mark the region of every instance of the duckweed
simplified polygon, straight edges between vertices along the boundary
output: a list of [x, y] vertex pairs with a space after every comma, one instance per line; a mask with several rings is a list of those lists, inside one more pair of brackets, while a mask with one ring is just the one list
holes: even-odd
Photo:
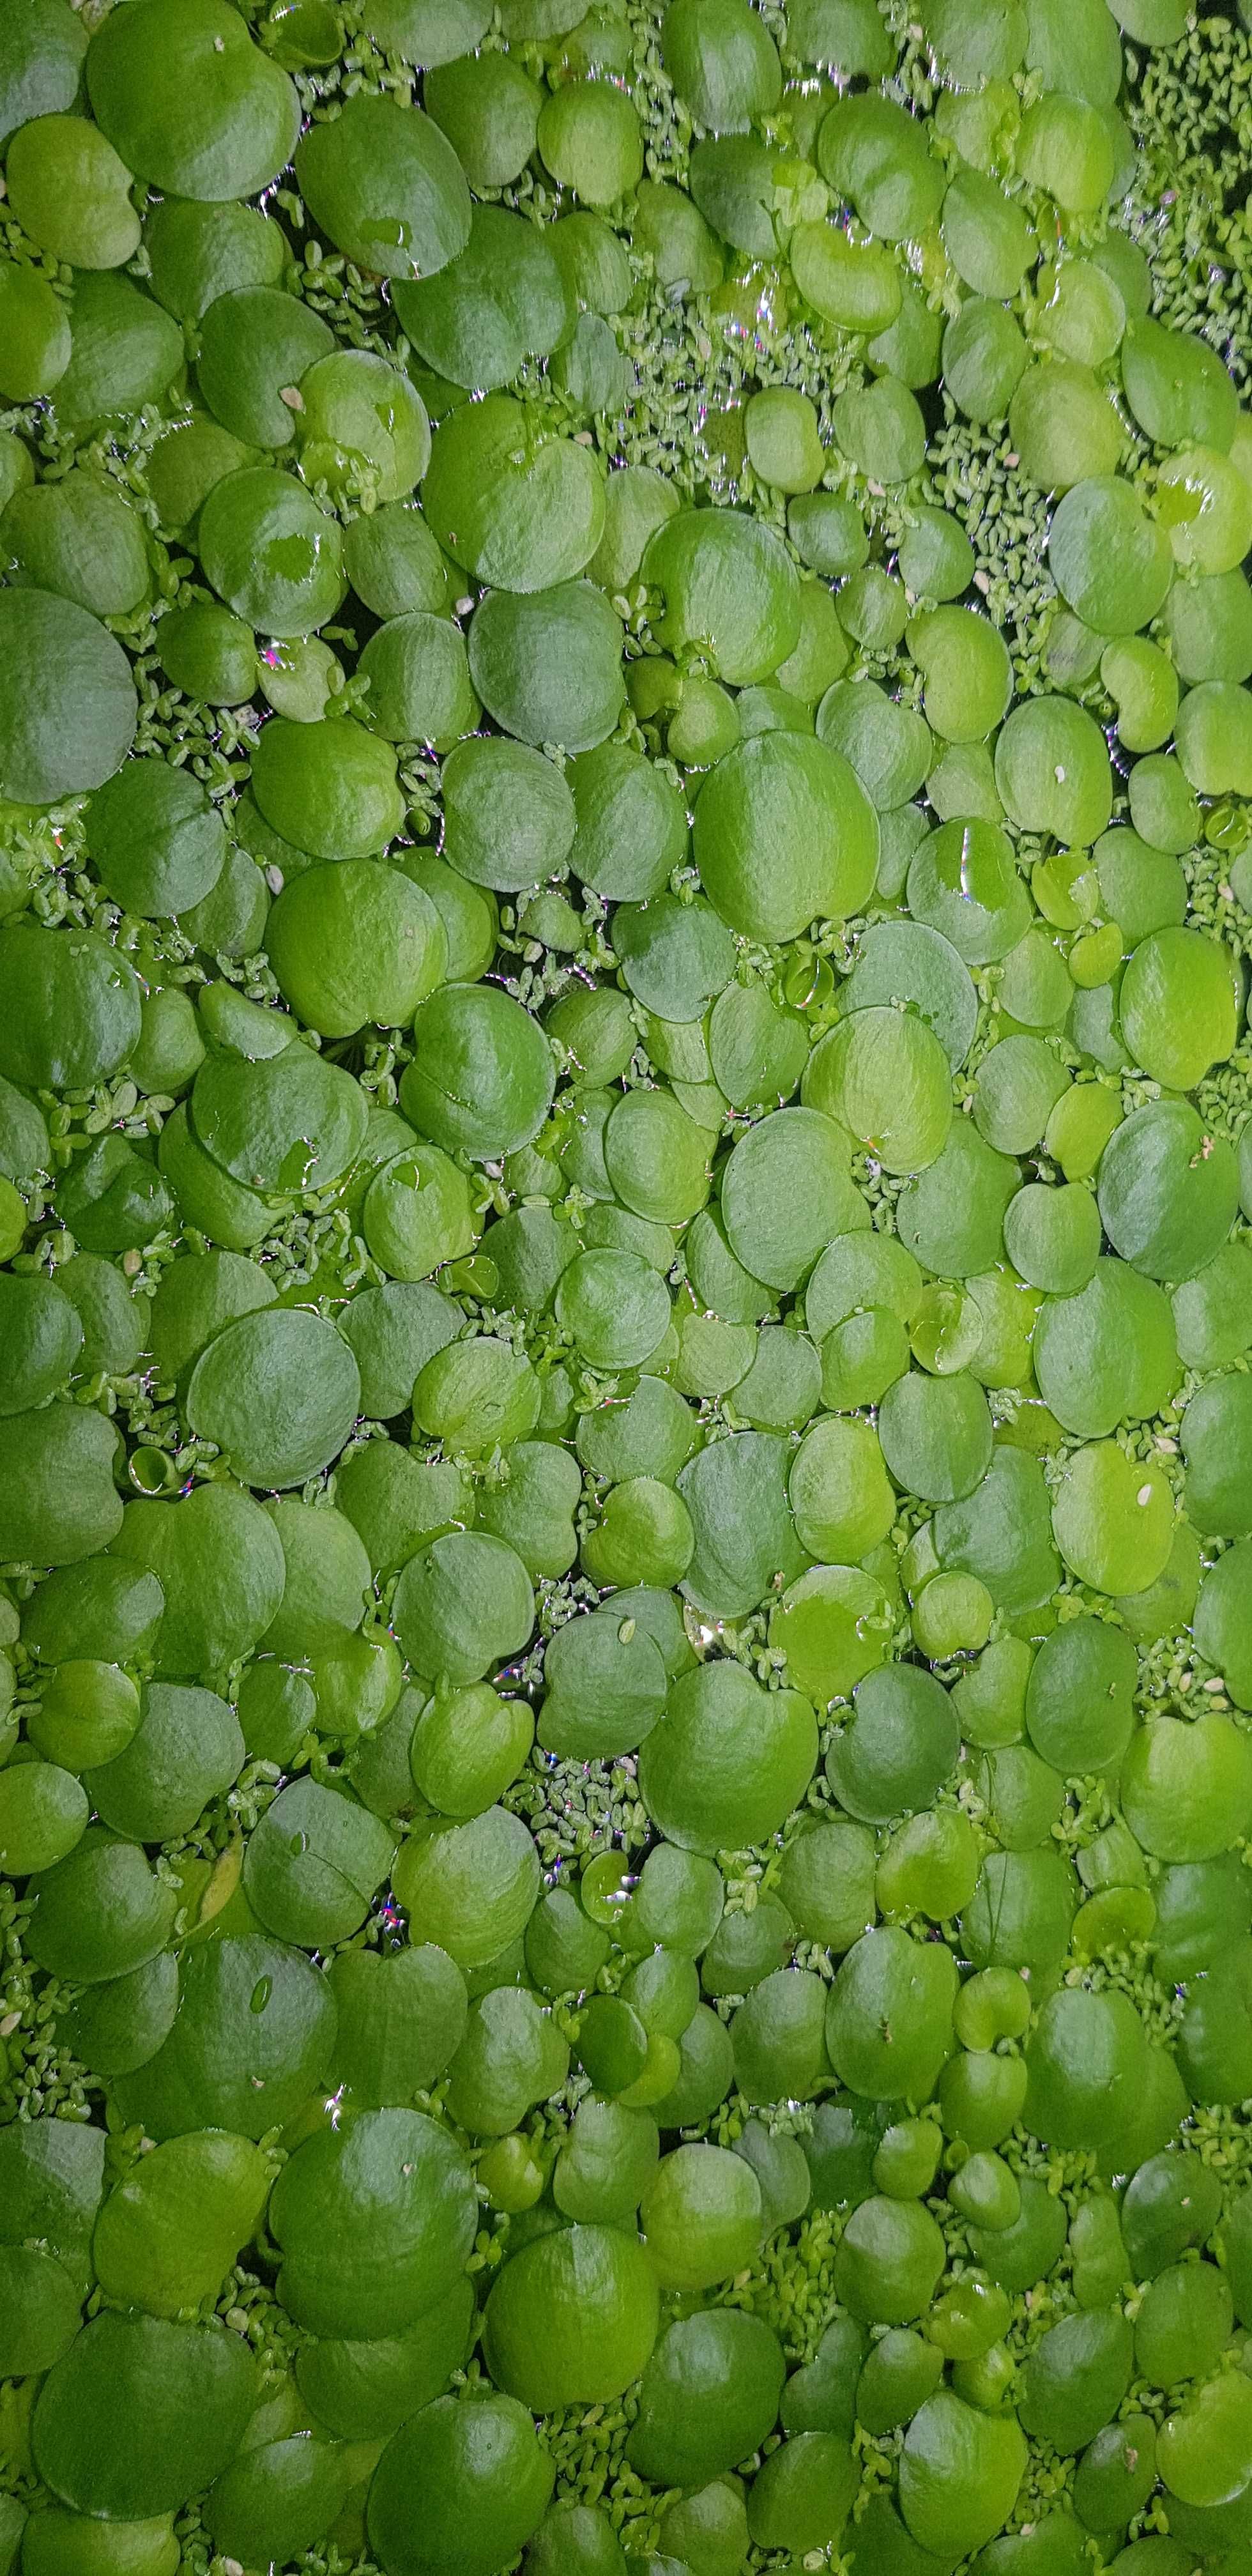
[[1236, 2576], [1252, 2552], [1252, 1319], [1252, 820], [1247, 33], [1164, 0], [628, 0], [295, 0], [10, 0], [0, 36], [0, 1536], [0, 2576], [345, 2576], [717, 2576], [828, 2567], [844, 2576]]

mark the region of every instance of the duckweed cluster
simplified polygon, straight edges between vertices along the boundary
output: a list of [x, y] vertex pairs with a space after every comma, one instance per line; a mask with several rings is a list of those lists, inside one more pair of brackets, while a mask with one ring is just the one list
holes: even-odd
[[1244, 2576], [1252, 2560], [1252, 786], [1249, 39], [1158, 0], [480, 0], [6, 0], [0, 20], [0, 2340], [0, 2576], [523, 2575]]

